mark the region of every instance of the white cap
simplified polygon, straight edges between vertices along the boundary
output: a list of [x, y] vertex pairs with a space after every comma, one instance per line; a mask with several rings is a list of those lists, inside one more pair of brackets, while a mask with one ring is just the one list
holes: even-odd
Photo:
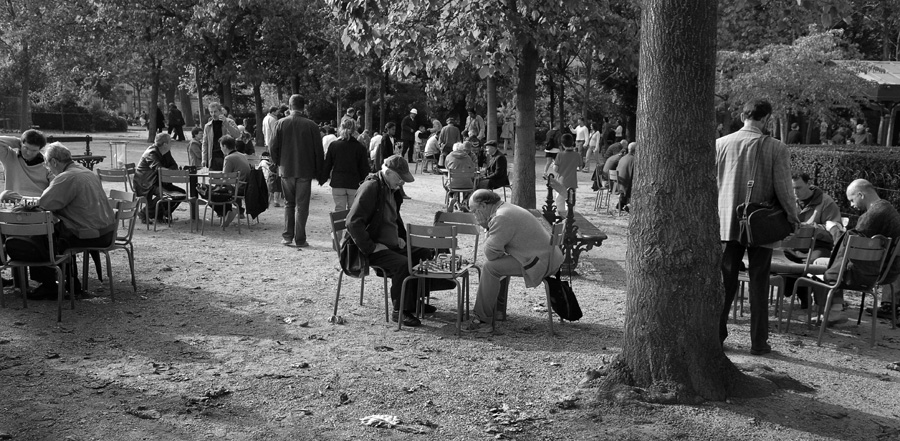
[[410, 113], [412, 114], [416, 114], [417, 116], [417, 111], [414, 107], [413, 109], [411, 109]]

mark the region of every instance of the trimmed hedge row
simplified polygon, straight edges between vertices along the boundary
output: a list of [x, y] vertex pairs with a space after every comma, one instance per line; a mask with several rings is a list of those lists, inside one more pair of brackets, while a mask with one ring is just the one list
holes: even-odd
[[64, 109], [64, 113], [47, 111], [37, 106], [32, 111], [32, 123], [44, 130], [64, 130], [68, 132], [126, 132], [128, 127], [126, 120], [107, 111], [98, 109], [88, 109], [78, 106], [71, 107]]
[[887, 147], [842, 145], [837, 146], [823, 145], [806, 145], [802, 146], [790, 146], [792, 170], [796, 173], [807, 172], [813, 179], [813, 183], [833, 197], [843, 213], [854, 213], [846, 198], [846, 186], [855, 179], [863, 178], [871, 182], [878, 190], [880, 197], [889, 201], [896, 207], [900, 208], [900, 149]]

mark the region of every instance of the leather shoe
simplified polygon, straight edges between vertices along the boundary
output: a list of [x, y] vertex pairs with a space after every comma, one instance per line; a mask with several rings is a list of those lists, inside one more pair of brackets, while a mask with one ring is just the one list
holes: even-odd
[[[402, 324], [404, 326], [412, 327], [416, 327], [421, 326], [421, 321], [412, 313], [404, 311], [403, 315]], [[392, 315], [392, 321], [396, 322], [398, 321], [399, 311], [394, 311]]]
[[430, 304], [424, 304], [423, 307], [423, 312], [426, 314], [433, 314], [437, 311], [436, 307]]
[[772, 348], [769, 344], [765, 344], [765, 346], [761, 348], [757, 349], [755, 349], [751, 348], [750, 352], [751, 354], [756, 356], [768, 354], [772, 352]]

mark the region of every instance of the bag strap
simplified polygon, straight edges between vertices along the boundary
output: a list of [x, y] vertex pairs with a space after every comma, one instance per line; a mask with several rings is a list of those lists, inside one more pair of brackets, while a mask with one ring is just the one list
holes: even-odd
[[751, 194], [754, 186], [755, 176], [759, 160], [761, 153], [763, 142], [769, 135], [763, 135], [757, 139], [757, 149], [756, 156], [752, 164], [751, 173], [747, 185], [748, 188], [744, 202], [745, 206], [749, 206]]

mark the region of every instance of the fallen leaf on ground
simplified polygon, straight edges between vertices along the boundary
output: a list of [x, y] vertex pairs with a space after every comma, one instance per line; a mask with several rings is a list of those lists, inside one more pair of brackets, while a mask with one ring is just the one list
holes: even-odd
[[401, 422], [397, 416], [389, 415], [371, 415], [359, 419], [363, 425], [375, 427], [392, 428], [397, 425]]

